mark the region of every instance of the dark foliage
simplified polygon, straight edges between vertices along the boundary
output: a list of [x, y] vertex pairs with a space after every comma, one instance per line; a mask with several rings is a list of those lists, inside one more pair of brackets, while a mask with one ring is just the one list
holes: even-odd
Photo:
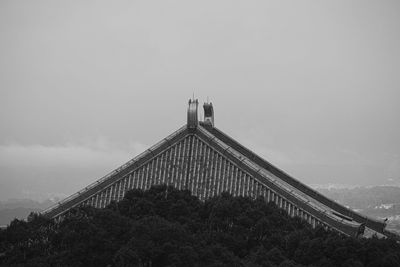
[[254, 200], [246, 197], [233, 197], [226, 193], [202, 203], [188, 191], [181, 191], [165, 186], [156, 186], [147, 191], [135, 190], [127, 192], [124, 199], [118, 203], [113, 202], [106, 209], [97, 209], [86, 207], [73, 210], [58, 224], [36, 214], [31, 214], [27, 221], [15, 220], [4, 230], [0, 230], [0, 266], [146, 266], [150, 267], [163, 266], [356, 266], [400, 266], [400, 245], [393, 241], [375, 238], [367, 239], [356, 239], [342, 236], [333, 232], [327, 232], [322, 228], [312, 229], [298, 218], [291, 218], [273, 204], [267, 204], [261, 199]]

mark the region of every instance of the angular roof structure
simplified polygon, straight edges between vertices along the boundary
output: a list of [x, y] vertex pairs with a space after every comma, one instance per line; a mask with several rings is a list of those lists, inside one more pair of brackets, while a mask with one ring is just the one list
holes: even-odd
[[211, 103], [204, 103], [204, 121], [198, 121], [198, 100], [189, 100], [186, 124], [150, 148], [107, 175], [53, 206], [42, 212], [45, 216], [56, 219], [61, 217], [75, 207], [86, 205], [102, 208], [108, 205], [112, 201], [118, 201], [122, 199], [126, 191], [134, 188], [141, 189], [149, 189], [152, 185], [165, 184], [171, 185], [179, 189], [187, 189], [202, 200], [215, 196], [223, 192], [228, 192], [235, 196], [263, 197], [268, 202], [274, 202], [291, 216], [299, 216], [315, 227], [321, 225], [329, 229], [333, 229], [346, 235], [357, 236], [363, 233], [365, 228], [386, 236], [395, 236], [390, 232], [386, 231], [384, 222], [378, 221], [358, 213], [341, 205], [302, 183], [248, 149], [214, 126], [214, 111]]

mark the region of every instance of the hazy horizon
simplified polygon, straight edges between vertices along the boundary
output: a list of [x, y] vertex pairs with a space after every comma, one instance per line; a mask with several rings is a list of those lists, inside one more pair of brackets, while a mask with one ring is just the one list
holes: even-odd
[[161, 1], [157, 2], [139, 1], [0, 1], [0, 199], [21, 198], [41, 199], [72, 194], [116, 168], [162, 139], [186, 123], [187, 100], [194, 94], [202, 103], [209, 97], [214, 104], [216, 127], [231, 136], [298, 180], [307, 184], [400, 185], [400, 49], [400, 3], [396, 1], [336, 1], [332, 2], [292, 1], [247, 1], [243, 2], [221, 1]]

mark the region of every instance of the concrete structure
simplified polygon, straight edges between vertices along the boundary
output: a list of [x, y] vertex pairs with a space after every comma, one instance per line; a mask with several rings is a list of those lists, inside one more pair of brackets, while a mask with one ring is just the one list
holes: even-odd
[[152, 147], [99, 180], [43, 212], [47, 216], [53, 218], [60, 218], [72, 208], [79, 206], [88, 205], [100, 208], [107, 206], [111, 201], [118, 201], [122, 199], [127, 191], [134, 188], [147, 189], [153, 185], [162, 184], [168, 184], [180, 189], [187, 189], [202, 200], [216, 196], [225, 190], [235, 196], [263, 197], [267, 202], [274, 202], [291, 216], [299, 216], [314, 226], [321, 225], [348, 235], [356, 236], [363, 233], [365, 228], [384, 235], [394, 235], [384, 230], [386, 224], [357, 213], [331, 200], [312, 189], [271, 164], [237, 142], [214, 126], [214, 111], [211, 103], [204, 103], [204, 122], [198, 121], [198, 100], [190, 100], [187, 117], [187, 124], [182, 127]]

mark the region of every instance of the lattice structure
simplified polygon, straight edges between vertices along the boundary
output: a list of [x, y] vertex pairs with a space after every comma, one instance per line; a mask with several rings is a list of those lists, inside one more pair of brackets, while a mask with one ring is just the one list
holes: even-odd
[[[202, 200], [218, 195], [222, 192], [228, 192], [235, 196], [263, 197], [267, 202], [274, 202], [291, 216], [299, 216], [314, 226], [321, 225], [348, 235], [356, 236], [363, 232], [364, 226], [382, 235], [393, 235], [386, 231], [384, 223], [357, 213], [331, 200], [298, 181], [255, 154], [218, 129], [214, 127], [214, 112], [207, 112], [207, 122], [199, 122], [197, 116], [198, 100], [190, 101], [189, 103], [187, 124], [149, 149], [99, 180], [43, 212], [48, 217], [59, 219], [73, 207], [88, 205], [100, 208], [107, 206], [111, 201], [120, 201], [127, 191], [134, 188], [141, 189], [149, 189], [152, 185], [165, 184], [172, 185], [179, 189], [187, 189]], [[213, 110], [211, 102], [203, 106], [209, 110]]]

